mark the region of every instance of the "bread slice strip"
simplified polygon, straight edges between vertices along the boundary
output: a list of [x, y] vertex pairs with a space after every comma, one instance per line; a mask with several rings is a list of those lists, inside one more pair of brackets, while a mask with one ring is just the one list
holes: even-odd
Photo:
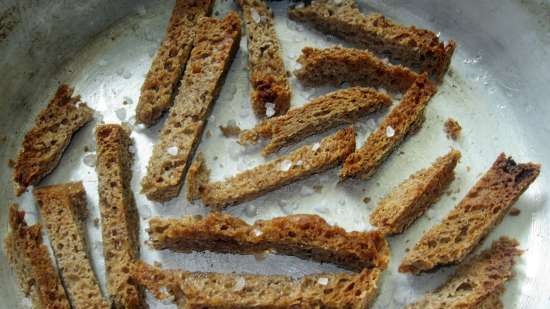
[[377, 57], [369, 51], [335, 46], [330, 48], [321, 49], [309, 47], [305, 47], [297, 61], [302, 67], [295, 71], [295, 75], [304, 86], [313, 87], [325, 85], [329, 84], [337, 86], [344, 82], [365, 86], [382, 87], [394, 92], [405, 92], [417, 78], [418, 74], [400, 65], [392, 65]]
[[[243, 17], [246, 24], [248, 34], [247, 47], [248, 45], [249, 77], [252, 87], [251, 99], [252, 107], [257, 117], [262, 118], [285, 114], [289, 108], [291, 97], [291, 92], [287, 77], [287, 72], [285, 68], [281, 53], [281, 46], [275, 30], [273, 19], [273, 15], [268, 5], [262, 0], [236, 0], [243, 12]], [[266, 104], [273, 104], [272, 108], [274, 112], [273, 116], [269, 110], [266, 113]]]
[[146, 175], [142, 180], [142, 191], [150, 200], [161, 201], [167, 201], [178, 195], [195, 148], [199, 141], [205, 125], [207, 115], [217, 96], [225, 74], [239, 45], [241, 22], [236, 12], [231, 12], [222, 20], [206, 17], [201, 18], [198, 23], [194, 46], [175, 102], [160, 134], [160, 140], [155, 144], [148, 166]]
[[428, 209], [431, 205], [437, 201], [454, 178], [454, 169], [461, 156], [459, 151], [453, 149], [447, 154], [438, 158], [431, 166], [417, 172], [404, 181], [381, 200], [378, 205], [370, 215], [370, 223], [375, 226], [385, 234], [393, 235], [401, 233]]
[[9, 262], [14, 270], [19, 284], [22, 291], [26, 296], [30, 296], [34, 308], [39, 309], [48, 309], [52, 308], [67, 309], [71, 308], [58, 274], [51, 259], [47, 248], [43, 243], [41, 231], [41, 226], [37, 224], [28, 226], [24, 219], [25, 211], [18, 211], [18, 205], [10, 205], [9, 212], [9, 223], [11, 230], [5, 238], [5, 252]]
[[469, 309], [488, 308], [494, 309], [503, 307], [501, 302], [500, 297], [504, 290], [504, 285], [513, 275], [512, 269], [515, 263], [515, 258], [523, 253], [517, 248], [518, 244], [517, 241], [506, 237], [503, 237], [493, 242], [491, 248], [487, 249], [460, 266], [450, 280], [434, 291], [426, 295], [421, 299], [413, 304], [408, 305], [406, 309], [436, 309], [459, 308]]
[[200, 187], [205, 184], [209, 181], [210, 171], [206, 165], [205, 159], [202, 153], [198, 153], [195, 159], [191, 165], [188, 172], [187, 179], [187, 198], [189, 202], [193, 202], [195, 200], [200, 199]]
[[273, 250], [279, 254], [296, 256], [306, 259], [311, 259], [321, 262], [333, 263], [351, 270], [360, 271], [364, 268], [377, 267], [381, 269], [387, 267], [389, 256], [389, 247], [382, 234], [377, 231], [371, 232], [347, 232], [342, 228], [330, 225], [323, 219], [316, 215], [293, 215], [258, 221], [251, 225], [236, 217], [218, 212], [211, 212], [204, 218], [189, 216], [179, 219], [162, 219], [157, 217], [150, 220], [148, 232], [151, 246], [156, 249], [168, 249], [181, 252], [202, 251], [211, 251], [225, 253], [253, 254]]
[[41, 216], [45, 222], [62, 280], [73, 308], [102, 308], [109, 309], [110, 305], [104, 300], [95, 274], [91, 266], [88, 254], [84, 229], [82, 222], [87, 217], [86, 198], [86, 193], [81, 181], [71, 183], [41, 187], [34, 190], [33, 193], [39, 207]]
[[345, 273], [308, 275], [298, 279], [277, 275], [230, 274], [191, 272], [172, 270], [163, 270], [140, 262], [132, 266], [131, 271], [132, 276], [135, 280], [153, 293], [158, 299], [173, 299], [179, 308], [186, 309], [211, 308], [263, 308], [267, 309], [286, 308], [320, 308], [335, 309], [340, 308], [361, 309], [368, 308], [373, 302], [377, 294], [377, 286], [380, 273], [379, 269], [366, 269], [358, 273], [351, 274]]
[[166, 30], [165, 36], [156, 54], [149, 71], [141, 88], [141, 94], [136, 109], [136, 120], [148, 126], [155, 124], [164, 112], [170, 108], [174, 99], [178, 84], [183, 73], [192, 48], [195, 34], [195, 27], [197, 22], [200, 17], [210, 14], [214, 1], [210, 0], [176, 0], [174, 8]]
[[92, 119], [94, 111], [81, 101], [79, 96], [73, 96], [73, 89], [66, 85], [61, 85], [52, 100], [48, 103], [47, 107], [40, 112], [35, 120], [33, 128], [29, 131], [25, 135], [21, 149], [15, 161], [13, 173], [13, 179], [15, 187], [15, 193], [18, 197], [25, 191], [27, 187], [37, 183], [53, 170], [58, 164], [64, 151], [68, 145], [74, 133]]
[[419, 129], [424, 121], [424, 111], [429, 101], [436, 91], [436, 87], [428, 80], [425, 74], [419, 77], [411, 86], [404, 95], [399, 105], [393, 108], [374, 132], [370, 134], [364, 145], [347, 158], [340, 172], [340, 178], [345, 179], [351, 177], [360, 177], [367, 180], [401, 142], [409, 135], [411, 135]]
[[306, 23], [323, 32], [334, 35], [378, 53], [389, 56], [393, 60], [398, 61], [408, 66], [417, 68], [422, 72], [427, 72], [441, 80], [448, 68], [457, 43], [451, 40], [446, 44], [439, 40], [438, 36], [432, 31], [417, 28], [413, 26], [409, 27], [398, 24], [382, 15], [377, 13], [365, 15], [359, 10], [355, 0], [314, 0], [308, 5], [289, 9], [289, 17], [294, 20]]
[[311, 175], [334, 167], [344, 160], [355, 148], [355, 133], [353, 128], [345, 128], [313, 145], [307, 145], [297, 149], [289, 154], [268, 162], [264, 164], [240, 173], [226, 180], [207, 183], [200, 188], [202, 201], [207, 206], [217, 209], [221, 209], [230, 205], [250, 200]]
[[265, 157], [283, 147], [299, 141], [307, 137], [341, 125], [355, 122], [359, 118], [376, 111], [391, 104], [391, 100], [388, 95], [378, 92], [371, 88], [356, 87], [335, 91], [317, 98], [302, 107], [292, 109], [287, 114], [264, 120], [254, 128], [243, 132], [240, 137], [240, 144], [255, 143], [260, 138], [271, 138], [270, 142], [266, 145], [262, 152]]
[[406, 255], [399, 267], [399, 272], [407, 272], [416, 274], [434, 269], [435, 267], [460, 263], [503, 218], [519, 197], [540, 174], [540, 165], [532, 163], [518, 164], [510, 157], [500, 154], [492, 166], [474, 186], [463, 199], [447, 216], [443, 221], [426, 232], [411, 251]]
[[128, 266], [139, 258], [138, 216], [134, 198], [130, 185], [131, 177], [131, 166], [132, 158], [129, 152], [130, 139], [129, 134], [122, 126], [113, 124], [99, 125], [96, 130], [97, 154], [97, 166], [99, 193], [99, 205], [100, 209], [103, 244], [107, 277], [107, 285], [109, 294], [116, 308], [142, 308], [144, 301], [142, 291], [133, 283], [129, 279]]

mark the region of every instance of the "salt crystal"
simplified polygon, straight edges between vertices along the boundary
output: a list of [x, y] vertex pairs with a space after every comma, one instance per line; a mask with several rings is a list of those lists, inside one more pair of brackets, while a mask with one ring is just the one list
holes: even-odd
[[257, 207], [255, 205], [251, 204], [250, 204], [246, 206], [244, 210], [245, 215], [249, 217], [253, 217], [257, 215]]
[[320, 144], [321, 143], [317, 142], [313, 144], [312, 147], [312, 151], [314, 151], [314, 152], [318, 150], [320, 148]]
[[245, 278], [241, 277], [237, 277], [234, 287], [234, 291], [240, 291], [245, 288], [246, 282]]
[[292, 161], [288, 160], [284, 160], [280, 163], [279, 168], [280, 170], [284, 172], [285, 172], [289, 171], [292, 166]]
[[318, 284], [323, 285], [328, 285], [329, 281], [329, 279], [325, 277], [320, 277], [318, 280]]
[[212, 122], [215, 121], [216, 117], [214, 115], [210, 115], [208, 119], [208, 121]]
[[389, 137], [393, 137], [395, 135], [395, 131], [391, 126], [387, 126], [386, 129], [386, 136]]
[[258, 237], [262, 235], [263, 233], [261, 230], [257, 229], [253, 229], [253, 232], [256, 237]]
[[115, 110], [115, 115], [116, 115], [118, 119], [122, 121], [126, 119], [126, 109], [122, 108], [118, 108], [120, 109]]
[[298, 160], [295, 164], [297, 166], [302, 166], [303, 165], [303, 161], [302, 160]]
[[176, 146], [171, 146], [166, 149], [167, 153], [171, 155], [172, 156], [176, 156], [178, 154], [179, 150]]
[[305, 186], [302, 186], [300, 191], [300, 195], [304, 196], [308, 196], [314, 194], [315, 192], [313, 188], [303, 185]]
[[253, 20], [256, 24], [260, 23], [261, 19], [261, 17], [257, 11], [258, 10], [252, 9], [251, 12], [251, 16]]
[[275, 115], [275, 104], [273, 103], [267, 103], [265, 104], [266, 110], [266, 117], [271, 117]]
[[96, 165], [96, 154], [94, 153], [89, 153], [84, 156], [83, 161], [84, 164], [90, 167], [95, 167]]
[[330, 212], [330, 210], [326, 207], [315, 207], [314, 210], [315, 211], [322, 214], [329, 214]]

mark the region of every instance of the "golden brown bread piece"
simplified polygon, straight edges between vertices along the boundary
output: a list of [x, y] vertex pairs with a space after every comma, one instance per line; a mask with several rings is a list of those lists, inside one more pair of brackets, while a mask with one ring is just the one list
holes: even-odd
[[17, 277], [18, 282], [23, 293], [31, 298], [34, 309], [71, 309], [69, 301], [61, 282], [59, 275], [51, 259], [47, 248], [43, 243], [41, 231], [41, 226], [37, 224], [28, 226], [24, 219], [25, 211], [18, 211], [18, 206], [14, 204], [9, 207], [9, 223], [11, 230], [5, 238], [5, 253]]
[[194, 46], [175, 102], [160, 134], [160, 139], [154, 146], [152, 155], [149, 161], [146, 175], [142, 180], [142, 191], [150, 200], [159, 201], [167, 201], [178, 195], [194, 151], [201, 137], [208, 113], [217, 98], [225, 73], [228, 69], [239, 44], [241, 24], [241, 20], [235, 12], [231, 12], [223, 19], [204, 17], [200, 19], [197, 27]]
[[540, 165], [532, 163], [518, 164], [510, 157], [500, 154], [492, 166], [474, 186], [463, 199], [446, 217], [442, 222], [425, 232], [413, 249], [409, 251], [398, 268], [400, 272], [418, 273], [432, 270], [439, 266], [460, 263], [503, 218], [519, 197], [540, 174]]
[[139, 258], [139, 243], [138, 234], [139, 224], [137, 211], [133, 194], [130, 187], [132, 158], [129, 152], [130, 139], [129, 134], [122, 126], [113, 124], [99, 125], [96, 130], [97, 156], [97, 167], [99, 194], [99, 203], [101, 218], [102, 235], [107, 277], [107, 286], [110, 297], [114, 304], [115, 308], [142, 308], [144, 304], [143, 294], [141, 290], [129, 280], [128, 266]]
[[61, 85], [54, 96], [45, 109], [40, 112], [35, 120], [33, 128], [25, 135], [22, 147], [18, 154], [13, 171], [13, 179], [15, 186], [15, 192], [17, 196], [21, 195], [26, 189], [29, 186], [37, 183], [53, 170], [58, 164], [64, 151], [68, 145], [74, 133], [92, 119], [94, 111], [81, 101], [79, 96], [73, 96], [73, 89], [66, 85]]
[[383, 269], [387, 266], [389, 257], [389, 247], [382, 234], [376, 231], [370, 232], [347, 232], [342, 228], [330, 225], [323, 219], [316, 215], [293, 215], [258, 221], [251, 225], [236, 217], [218, 212], [212, 212], [203, 218], [189, 216], [179, 219], [162, 219], [158, 217], [149, 220], [149, 242], [154, 249], [168, 249], [181, 252], [202, 251], [209, 251], [227, 253], [254, 254], [272, 250], [279, 254], [296, 256], [306, 259], [311, 259], [321, 262], [333, 263], [351, 270], [360, 271], [364, 268], [371, 268], [375, 267]]
[[418, 69], [421, 72], [427, 72], [438, 80], [442, 79], [449, 66], [456, 44], [452, 39], [446, 43], [442, 42], [434, 32], [412, 26], [408, 27], [399, 24], [378, 13], [372, 13], [365, 16], [358, 8], [355, 0], [313, 0], [307, 5], [289, 9], [289, 17], [294, 20], [306, 23], [325, 33], [335, 35], [353, 43], [357, 44], [382, 55], [388, 56], [393, 60]]
[[358, 85], [376, 87], [383, 87], [391, 91], [404, 92], [411, 86], [418, 77], [418, 74], [400, 65], [393, 65], [388, 63], [377, 57], [369, 51], [350, 48], [337, 47], [321, 49], [309, 47], [305, 47], [297, 62], [303, 66], [294, 72], [299, 81], [304, 85], [310, 87], [322, 86], [328, 84], [337, 86], [344, 82], [347, 82]]
[[424, 111], [429, 101], [436, 91], [436, 87], [428, 80], [425, 74], [419, 77], [411, 86], [404, 95], [398, 106], [394, 107], [377, 128], [368, 138], [362, 147], [346, 158], [340, 173], [340, 178], [345, 179], [351, 177], [360, 177], [367, 180], [401, 142], [409, 135], [411, 135], [419, 129], [424, 121]]
[[191, 202], [197, 199], [200, 199], [200, 187], [209, 181], [210, 171], [206, 165], [205, 159], [202, 153], [198, 153], [195, 158], [189, 169], [187, 177], [187, 198], [189, 202]]
[[353, 123], [359, 118], [376, 111], [391, 104], [391, 100], [388, 95], [378, 92], [371, 88], [356, 87], [338, 90], [317, 98], [301, 107], [292, 109], [284, 115], [279, 116], [264, 120], [255, 127], [242, 133], [239, 140], [240, 144], [255, 143], [260, 137], [271, 139], [261, 152], [265, 157], [281, 148], [302, 140], [307, 137], [341, 125]]
[[517, 248], [518, 244], [517, 241], [506, 237], [502, 237], [498, 240], [494, 241], [491, 247], [463, 264], [459, 266], [455, 274], [450, 277], [450, 280], [434, 291], [428, 294], [413, 304], [408, 305], [405, 309], [494, 309], [503, 308], [500, 297], [504, 290], [504, 285], [513, 275], [512, 269], [515, 263], [515, 258], [523, 253]]
[[41, 217], [45, 221], [49, 237], [62, 280], [73, 308], [102, 308], [109, 309], [110, 305], [104, 300], [95, 274], [92, 268], [88, 254], [83, 222], [87, 216], [86, 199], [86, 193], [81, 181], [63, 184], [41, 187], [34, 190], [33, 193], [40, 210]]
[[457, 140], [459, 138], [462, 128], [459, 123], [455, 119], [451, 118], [448, 118], [444, 124], [444, 129], [447, 136], [447, 138], [449, 138], [453, 140]]
[[392, 235], [401, 233], [427, 210], [431, 205], [437, 201], [454, 178], [454, 169], [461, 156], [459, 151], [453, 149], [447, 154], [438, 158], [432, 165], [417, 172], [401, 183], [380, 201], [378, 205], [370, 215], [370, 223], [386, 234]]
[[174, 8], [166, 30], [166, 34], [157, 51], [152, 63], [149, 71], [141, 88], [141, 94], [136, 109], [136, 120], [148, 126], [155, 124], [164, 112], [170, 108], [176, 93], [177, 87], [184, 70], [192, 48], [195, 34], [195, 27], [199, 18], [210, 14], [214, 1], [212, 0], [176, 0]]
[[353, 128], [345, 128], [313, 145], [306, 145], [286, 155], [238, 174], [222, 181], [207, 183], [200, 187], [202, 201], [206, 206], [219, 209], [238, 203], [250, 200], [311, 175], [334, 167], [343, 161], [355, 148], [355, 133]]
[[172, 299], [181, 309], [224, 308], [238, 308], [242, 309], [251, 308], [273, 309], [294, 308], [358, 309], [367, 309], [373, 302], [378, 290], [377, 284], [380, 274], [380, 269], [366, 269], [358, 273], [351, 274], [347, 273], [325, 274], [308, 275], [298, 279], [276, 275], [229, 274], [190, 272], [174, 270], [163, 270], [140, 262], [132, 265], [131, 270], [132, 278], [149, 290], [159, 299]]
[[[252, 86], [251, 99], [252, 107], [257, 117], [262, 118], [285, 114], [290, 106], [291, 92], [287, 77], [287, 72], [284, 65], [280, 43], [275, 30], [273, 19], [273, 15], [269, 7], [264, 0], [234, 0], [241, 7], [248, 34], [247, 47], [248, 45], [249, 78]], [[273, 104], [274, 114], [266, 113], [266, 104]]]

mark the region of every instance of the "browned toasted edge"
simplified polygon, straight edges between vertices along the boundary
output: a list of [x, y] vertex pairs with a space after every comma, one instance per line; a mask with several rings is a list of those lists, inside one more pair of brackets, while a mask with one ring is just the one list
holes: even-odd
[[[58, 88], [54, 96], [49, 102], [45, 109], [40, 111], [35, 120], [34, 125], [25, 135], [13, 169], [13, 175], [14, 188], [16, 196], [20, 196], [26, 189], [29, 186], [37, 183], [50, 173], [58, 164], [74, 133], [92, 119], [94, 110], [89, 108], [86, 103], [81, 101], [80, 96], [73, 96], [74, 89], [66, 84], [62, 84]], [[38, 127], [38, 121], [48, 122], [52, 119], [49, 113], [55, 112], [53, 116], [58, 116], [62, 112], [55, 109], [67, 109], [69, 108], [76, 108], [81, 114], [82, 119], [70, 120], [79, 122], [73, 124], [70, 134], [61, 140], [55, 140], [55, 144], [46, 145], [37, 141], [46, 132], [55, 132], [58, 128], [59, 124], [54, 123], [44, 127]], [[60, 144], [57, 151], [44, 158], [54, 146]]]

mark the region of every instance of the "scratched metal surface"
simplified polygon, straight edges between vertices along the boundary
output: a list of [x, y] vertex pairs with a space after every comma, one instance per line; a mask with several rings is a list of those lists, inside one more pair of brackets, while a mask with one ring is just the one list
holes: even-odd
[[[550, 263], [546, 262], [550, 252], [550, 210], [548, 198], [550, 154], [547, 145], [550, 135], [549, 79], [550, 7], [548, 1], [430, 1], [377, 0], [361, 4], [364, 11], [377, 10], [405, 24], [413, 24], [440, 32], [443, 39], [453, 38], [459, 43], [448, 76], [427, 109], [427, 119], [422, 130], [399, 148], [369, 181], [353, 181], [337, 185], [336, 169], [318, 175], [226, 211], [250, 221], [293, 213], [315, 213], [348, 230], [369, 230], [368, 216], [378, 200], [412, 172], [427, 165], [452, 146], [462, 151], [463, 157], [450, 190], [431, 210], [404, 234], [390, 239], [392, 251], [391, 263], [383, 278], [375, 308], [399, 308], [442, 283], [453, 271], [450, 267], [418, 278], [397, 273], [396, 268], [407, 247], [411, 247], [425, 229], [435, 224], [456, 204], [501, 151], [511, 154], [519, 161], [530, 160], [543, 163], [543, 173], [517, 203], [522, 213], [517, 217], [508, 217], [489, 235], [482, 248], [504, 233], [517, 238], [525, 252], [516, 268], [516, 276], [508, 285], [504, 298], [505, 308], [550, 308]], [[97, 111], [95, 122], [77, 133], [57, 169], [41, 183], [48, 184], [83, 179], [87, 191], [90, 214], [87, 224], [91, 256], [100, 281], [104, 287], [105, 279], [100, 230], [92, 223], [98, 216], [97, 177], [93, 166], [94, 152], [93, 128], [99, 122], [132, 123], [140, 87], [163, 33], [173, 1], [111, 1], [95, 0], [77, 4], [70, 1], [25, 1], [5, 0], [0, 2], [0, 156], [4, 168], [0, 168], [0, 238], [7, 233], [7, 205], [16, 201], [29, 212], [27, 218], [31, 222], [39, 221], [38, 213], [29, 192], [18, 198], [14, 198], [7, 160], [14, 157], [23, 137], [39, 109], [43, 108], [60, 81], [72, 84], [85, 101]], [[132, 135], [135, 141], [133, 186], [141, 219], [142, 258], [149, 262], [160, 261], [164, 267], [206, 271], [244, 272], [298, 276], [321, 271], [341, 271], [333, 266], [305, 261], [296, 258], [269, 255], [262, 258], [209, 253], [175, 254], [150, 250], [144, 243], [147, 219], [154, 215], [179, 216], [186, 214], [203, 214], [208, 211], [201, 204], [189, 205], [183, 195], [165, 204], [149, 202], [139, 191], [139, 185], [161, 124], [148, 130], [135, 126]], [[258, 147], [244, 148], [222, 135], [218, 127], [233, 119], [243, 128], [251, 128], [257, 122], [249, 106], [246, 43], [244, 38], [208, 122], [199, 150], [204, 152], [214, 179], [220, 179], [263, 162]], [[293, 70], [301, 48], [305, 46], [328, 46], [343, 42], [319, 34], [286, 19], [286, 2], [272, 3], [288, 69]], [[0, 308], [28, 308], [29, 302], [21, 297], [3, 251], [0, 255]], [[304, 89], [291, 77], [294, 94], [292, 106], [300, 106], [309, 99], [332, 89]], [[456, 142], [449, 141], [443, 132], [443, 122], [450, 116], [457, 118], [464, 128], [462, 137]], [[381, 113], [361, 120], [357, 126], [359, 146], [372, 130], [372, 124], [385, 114]], [[231, 1], [218, 1], [214, 12], [219, 17], [236, 8]], [[170, 308], [174, 306], [159, 303], [148, 297], [153, 308]], [[311, 143], [321, 138], [317, 135], [304, 143]], [[370, 197], [371, 201], [365, 205], [363, 197]]]

